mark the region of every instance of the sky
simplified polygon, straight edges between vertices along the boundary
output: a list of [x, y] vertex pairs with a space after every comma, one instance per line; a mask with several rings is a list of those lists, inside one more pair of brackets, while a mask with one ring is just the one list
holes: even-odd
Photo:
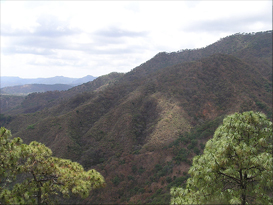
[[248, 33], [272, 30], [272, 1], [231, 1], [185, 1], [60, 1], [15, 1], [1, 0], [1, 76], [17, 76], [23, 78], [32, 78], [61, 76], [79, 78], [89, 75], [96, 77], [114, 72], [126, 73], [155, 56], [158, 52], [173, 52], [184, 49], [191, 49], [204, 47], [211, 44], [224, 37], [237, 33]]

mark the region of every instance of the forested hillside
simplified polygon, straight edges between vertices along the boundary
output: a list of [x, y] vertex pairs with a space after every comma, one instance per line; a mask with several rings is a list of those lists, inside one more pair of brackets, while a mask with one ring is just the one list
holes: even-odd
[[272, 121], [272, 31], [247, 34], [236, 34], [222, 39], [204, 48], [167, 53], [163, 52], [125, 74], [114, 73], [96, 78], [94, 81], [77, 86], [66, 91], [59, 91], [31, 94], [23, 98], [14, 98], [10, 96], [1, 96], [1, 125], [12, 131], [14, 137], [21, 137], [26, 144], [34, 140], [43, 143], [50, 148], [57, 157], [68, 158], [82, 164], [86, 170], [93, 168], [102, 174], [106, 182], [106, 188], [93, 192], [91, 196], [83, 201], [75, 198], [73, 202], [94, 203], [170, 203], [170, 187], [182, 185], [188, 177], [187, 172], [191, 164], [191, 159], [197, 154], [202, 153], [206, 141], [211, 138], [214, 132], [226, 115], [250, 110], [264, 112]]
[[55, 90], [58, 91], [67, 90], [73, 87], [72, 85], [60, 84], [49, 85], [43, 84], [27, 84], [25, 85], [20, 86], [16, 86], [6, 87], [1, 89], [1, 94], [17, 95], [25, 95], [36, 92], [40, 92], [55, 91]]

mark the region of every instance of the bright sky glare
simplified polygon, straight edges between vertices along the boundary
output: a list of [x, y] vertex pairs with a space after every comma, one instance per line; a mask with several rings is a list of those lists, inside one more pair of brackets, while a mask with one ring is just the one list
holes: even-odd
[[87, 75], [99, 76], [113, 72], [127, 72], [155, 56], [159, 52], [172, 52], [184, 49], [202, 48], [224, 37], [236, 33], [244, 33], [272, 30], [272, 1], [266, 1], [131, 1], [5, 1], [1, 0], [1, 76], [18, 76], [22, 78], [31, 78], [60, 76], [81, 78]]

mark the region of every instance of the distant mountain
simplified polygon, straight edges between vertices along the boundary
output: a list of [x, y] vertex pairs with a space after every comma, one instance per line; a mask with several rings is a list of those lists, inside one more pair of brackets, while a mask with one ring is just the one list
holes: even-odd
[[36, 92], [40, 92], [55, 91], [60, 91], [67, 90], [73, 87], [72, 85], [60, 84], [49, 85], [43, 84], [25, 84], [27, 85], [11, 86], [2, 88], [0, 91], [1, 94], [18, 95], [25, 95]]
[[95, 79], [96, 79], [96, 77], [89, 75], [82, 78], [78, 78], [80, 79], [75, 80], [71, 83], [70, 84], [74, 85], [78, 85], [92, 81]]
[[82, 78], [71, 78], [60, 76], [53, 77], [49, 78], [41, 78], [31, 79], [27, 79], [16, 77], [11, 77], [1, 76], [1, 88], [11, 86], [23, 85], [30, 84], [52, 84], [50, 85], [57, 84], [61, 84], [74, 85], [74, 86], [94, 80], [97, 77], [94, 77], [89, 75]]
[[[27, 88], [23, 87], [27, 85], [19, 86], [20, 87], [26, 89], [27, 93], [32, 87], [32, 92], [35, 87], [37, 92], [38, 86], [40, 90], [45, 90], [45, 86], [50, 86], [46, 89], [53, 89], [46, 92], [41, 92], [37, 93], [35, 92], [31, 94], [27, 97], [22, 97], [18, 96], [22, 89], [16, 89], [17, 96], [9, 94], [10, 93], [5, 93], [5, 90], [14, 94], [14, 90], [18, 86], [10, 87], [6, 87], [1, 89], [0, 102], [0, 113], [7, 113], [15, 115], [22, 113], [27, 113], [42, 110], [47, 107], [53, 106], [63, 101], [65, 101], [78, 94], [82, 93], [98, 91], [105, 89], [109, 85], [113, 84], [115, 82], [125, 74], [119, 73], [114, 73], [116, 72], [101, 76], [92, 81], [73, 87], [66, 91], [59, 91], [52, 85], [35, 86], [35, 84], [28, 85]], [[63, 85], [60, 87], [64, 88], [71, 85]]]
[[0, 117], [0, 126], [4, 126], [11, 130], [14, 137], [21, 137], [26, 144], [34, 140], [42, 143], [51, 148], [55, 156], [71, 159], [80, 163], [87, 169], [94, 168], [104, 176], [106, 181], [106, 187], [98, 191], [92, 192], [90, 196], [82, 201], [72, 197], [65, 203], [96, 204], [169, 204], [170, 200], [169, 190], [173, 186], [182, 186], [188, 177], [187, 172], [195, 155], [202, 154], [205, 144], [211, 137], [226, 115], [236, 112], [242, 112], [250, 110], [264, 112], [272, 121], [272, 31], [244, 34], [235, 34], [222, 39], [204, 48], [167, 53], [163, 51], [126, 74], [114, 73], [97, 78], [93, 81], [76, 86], [66, 91], [53, 91], [42, 93], [33, 93], [23, 98], [19, 96], [1, 96], [1, 106], [5, 111]]

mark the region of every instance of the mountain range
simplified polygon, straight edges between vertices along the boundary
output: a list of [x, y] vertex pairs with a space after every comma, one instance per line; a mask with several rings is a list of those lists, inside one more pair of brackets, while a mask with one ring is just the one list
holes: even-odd
[[97, 78], [90, 75], [89, 75], [82, 78], [71, 78], [60, 76], [49, 78], [26, 79], [25, 79], [17, 77], [4, 77], [6, 76], [1, 77], [1, 90], [0, 88], [1, 95], [27, 95], [31, 93], [37, 92], [56, 91], [60, 91], [67, 90], [73, 87], [93, 80]]
[[71, 78], [60, 76], [53, 77], [49, 78], [37, 78], [29, 79], [17, 77], [13, 77], [1, 76], [1, 88], [13, 86], [16, 86], [30, 84], [42, 84], [49, 85], [60, 84], [64, 84], [74, 86], [82, 84], [92, 80], [96, 79], [96, 77], [89, 75], [86, 76], [82, 78]]
[[2, 96], [3, 95], [27, 95], [31, 93], [38, 92], [56, 91], [60, 91], [67, 90], [73, 87], [72, 85], [62, 84], [55, 84], [51, 85], [43, 84], [26, 84], [24, 85], [5, 87], [0, 90]]
[[1, 113], [0, 124], [12, 131], [14, 137], [21, 137], [26, 144], [34, 140], [42, 143], [51, 148], [55, 156], [71, 159], [80, 163], [87, 169], [94, 168], [104, 176], [107, 184], [105, 188], [94, 191], [86, 200], [81, 200], [74, 197], [63, 203], [115, 203], [119, 204], [138, 203], [151, 203], [164, 204], [169, 203], [170, 197], [169, 191], [171, 186], [182, 186], [188, 177], [187, 172], [191, 164], [191, 158], [197, 154], [202, 154], [206, 141], [211, 138], [216, 128], [221, 124], [224, 117], [229, 114], [251, 110], [264, 112], [272, 121], [272, 30], [263, 32], [238, 34], [228, 36], [204, 48], [189, 50], [188, 49], [170, 53], [162, 52], [127, 73], [112, 73], [97, 78], [92, 81], [76, 86], [65, 91], [52, 91], [41, 93], [33, 93], [26, 96], [1, 95]]

